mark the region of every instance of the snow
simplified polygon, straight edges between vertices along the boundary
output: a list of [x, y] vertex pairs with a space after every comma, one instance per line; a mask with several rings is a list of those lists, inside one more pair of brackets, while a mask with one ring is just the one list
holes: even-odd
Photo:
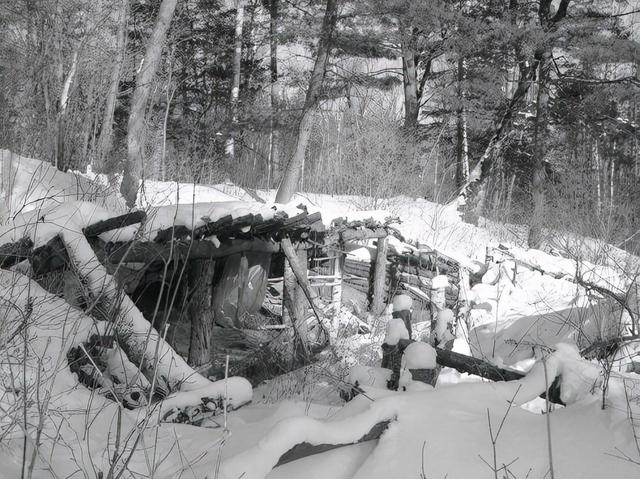
[[[105, 476], [111, 465], [118, 429], [125, 440], [117, 470], [134, 477], [307, 478], [321, 477], [381, 479], [407, 477], [493, 478], [495, 474], [488, 465], [496, 453], [497, 468], [509, 463], [505, 476], [538, 478], [549, 477], [548, 441], [550, 437], [555, 477], [593, 478], [638, 478], [640, 453], [637, 449], [640, 377], [617, 366], [606, 376], [600, 364], [580, 358], [578, 350], [596, 340], [618, 333], [627, 319], [616, 305], [576, 285], [575, 275], [619, 293], [628, 291], [629, 276], [577, 253], [575, 260], [516, 247], [516, 236], [485, 221], [485, 229], [462, 223], [455, 207], [404, 197], [381, 200], [374, 211], [360, 211], [365, 199], [359, 197], [298, 194], [289, 205], [274, 205], [274, 191], [249, 192], [232, 184], [207, 186], [147, 181], [139, 206], [148, 212], [149, 222], [103, 234], [104, 241], [154, 238], [159, 230], [178, 224], [192, 228], [228, 215], [260, 214], [267, 219], [278, 210], [297, 215], [299, 203], [321, 213], [326, 225], [338, 218], [384, 221], [390, 214], [400, 216], [399, 230], [412, 244], [390, 240], [391, 247], [442, 254], [459, 262], [466, 272], [482, 274], [482, 282], [464, 293], [469, 301], [460, 318], [454, 349], [528, 373], [520, 382], [492, 383], [444, 369], [435, 389], [413, 380], [408, 370], [435, 367], [435, 350], [425, 343], [412, 343], [405, 351], [399, 392], [385, 390], [391, 372], [378, 367], [382, 341], [392, 345], [409, 335], [402, 319], [384, 317], [385, 337], [373, 321], [367, 334], [357, 334], [363, 324], [349, 312], [338, 312], [332, 346], [316, 369], [305, 368], [253, 389], [243, 377], [212, 383], [191, 369], [147, 323], [129, 298], [123, 296], [118, 326], [129, 331], [134, 349], [159, 382], [174, 390], [165, 400], [152, 404], [143, 397], [138, 408], [129, 412], [104, 396], [105, 390], [124, 390], [112, 378], [126, 377], [131, 390], [148, 391], [149, 382], [117, 347], [107, 351], [103, 391], [88, 391], [68, 368], [66, 351], [112, 326], [92, 319], [17, 271], [0, 270], [0, 345], [0, 434], [3, 440], [0, 456], [5, 477], [20, 477], [24, 442], [22, 398], [28, 396], [26, 454], [35, 450], [38, 426], [42, 428], [33, 477]], [[82, 227], [124, 212], [122, 200], [104, 177], [59, 172], [43, 163], [1, 151], [3, 165], [4, 223], [0, 230], [0, 245], [29, 236], [38, 247], [60, 233], [76, 270], [85, 277], [91, 294], [115, 300], [117, 288], [113, 279], [100, 264], [82, 233]], [[354, 444], [377, 423], [392, 422], [379, 440], [347, 446], [272, 469], [282, 455], [299, 442]], [[230, 410], [254, 401], [228, 414], [224, 431], [222, 417], [206, 419], [201, 427], [161, 422], [178, 409], [214, 409], [228, 394]], [[568, 405], [539, 415], [548, 405], [538, 397], [558, 374], [562, 377], [560, 397]], [[341, 407], [336, 407], [335, 383], [345, 381], [366, 391]], [[440, 341], [451, 339], [446, 325], [455, 319], [451, 310], [442, 310], [436, 318], [436, 335]], [[484, 267], [486, 248], [508, 241], [510, 254]], [[371, 249], [365, 246], [349, 252], [349, 259], [371, 261]], [[505, 419], [493, 449], [490, 433]], [[555, 278], [523, 266], [525, 262], [553, 273]], [[447, 287], [447, 277], [434, 278], [434, 288]], [[31, 320], [24, 334], [20, 329], [26, 313]], [[639, 357], [638, 348], [624, 350], [629, 358]], [[317, 394], [333, 388], [334, 396]], [[122, 461], [131, 454], [126, 471]], [[285, 400], [298, 394], [300, 401]]]
[[445, 275], [437, 275], [439, 276], [435, 276], [432, 280], [432, 289], [444, 289], [448, 287], [449, 285], [449, 281], [447, 276]]
[[455, 339], [451, 330], [450, 329], [450, 325], [455, 325], [455, 314], [451, 309], [445, 308], [437, 313], [436, 321], [435, 336], [440, 344], [445, 344], [449, 341]]
[[362, 366], [357, 365], [350, 368], [349, 374], [347, 380], [348, 383], [356, 386], [364, 386], [373, 387], [381, 389], [386, 389], [386, 383], [390, 380], [392, 371], [386, 368]]
[[411, 310], [413, 304], [413, 300], [410, 296], [403, 294], [399, 294], [394, 297], [392, 303], [393, 307], [393, 311], [406, 311]]
[[386, 328], [386, 332], [384, 340], [384, 343], [391, 346], [396, 345], [400, 339], [409, 339], [409, 333], [403, 320], [399, 318], [391, 318], [387, 323]]
[[[576, 376], [562, 396], [571, 406], [553, 411], [550, 423], [554, 457], [553, 461], [554, 473], [563, 477], [597, 478], [610, 476], [610, 471], [615, 469], [617, 478], [637, 478], [637, 465], [611, 457], [617, 448], [626, 454], [633, 454], [632, 431], [623, 411], [612, 408], [599, 410], [598, 397], [591, 394], [592, 385], [583, 374], [584, 363], [571, 346], [560, 346], [557, 352], [536, 364], [533, 371], [524, 379], [507, 383], [466, 383], [425, 392], [397, 393], [372, 399], [367, 408], [356, 407], [352, 414], [337, 414], [325, 421], [306, 417], [287, 418], [278, 423], [255, 445], [226, 461], [222, 468], [227, 477], [261, 478], [266, 476], [282, 454], [299, 442], [343, 444], [355, 442], [375, 424], [390, 419], [391, 424], [368, 456], [354, 461], [360, 467], [349, 477], [376, 479], [392, 477], [418, 477], [424, 464], [425, 472], [434, 477], [493, 477], [493, 473], [482, 460], [491, 461], [492, 453], [488, 420], [492, 424], [494, 435], [503, 418], [507, 415], [496, 442], [497, 466], [519, 458], [508, 467], [516, 477], [544, 477], [548, 472], [547, 440], [548, 426], [545, 415], [535, 414], [517, 407], [536, 397], [545, 387], [545, 368], [549, 378], [558, 374]], [[324, 470], [320, 456], [312, 465]]]
[[117, 214], [124, 212], [125, 208], [124, 202], [117, 192], [117, 186], [91, 180], [77, 173], [65, 173], [58, 170], [49, 163], [21, 156], [0, 148], [0, 161], [2, 166], [0, 175], [2, 200], [5, 213], [11, 216], [28, 211], [38, 211], [64, 202], [81, 200], [88, 201], [107, 208]]
[[403, 358], [404, 366], [408, 369], [436, 369], [436, 351], [432, 346], [424, 342], [413, 342], [405, 349]]

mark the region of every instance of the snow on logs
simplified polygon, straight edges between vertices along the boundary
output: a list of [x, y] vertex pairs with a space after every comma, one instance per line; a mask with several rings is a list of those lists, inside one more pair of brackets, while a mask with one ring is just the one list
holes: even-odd
[[[517, 381], [531, 375], [517, 371], [498, 367], [481, 359], [457, 353], [450, 350], [435, 347], [435, 361], [439, 366], [453, 368], [459, 372], [479, 376], [492, 381], [501, 382]], [[416, 342], [400, 337], [393, 345], [383, 344], [383, 366], [392, 370], [392, 378], [400, 378], [403, 361], [408, 369], [408, 364], [415, 362], [410, 358], [402, 358], [409, 346], [413, 346]], [[532, 399], [539, 394], [544, 395], [548, 389], [550, 402], [565, 404], [561, 398], [559, 388], [561, 381], [558, 374], [547, 368], [549, 386], [541, 386], [541, 390], [530, 399]], [[570, 348], [559, 345], [558, 349], [566, 353]], [[427, 354], [420, 350], [422, 358], [427, 358]], [[397, 389], [397, 380], [392, 386]], [[577, 359], [579, 355], [576, 351]]]
[[[149, 323], [127, 295], [120, 294], [114, 279], [100, 262], [87, 236], [100, 235], [103, 241], [132, 238], [139, 236], [135, 223], [146, 220], [144, 214], [131, 214], [112, 218], [110, 213], [90, 203], [78, 202], [62, 204], [43, 213], [19, 215], [13, 222], [0, 230], [0, 241], [5, 240], [12, 246], [5, 245], [0, 251], [6, 255], [2, 259], [5, 266], [25, 257], [31, 258], [34, 272], [40, 273], [70, 265], [82, 280], [89, 296], [93, 300], [119, 304], [114, 323], [109, 323], [119, 339], [125, 338], [128, 357], [122, 360], [119, 368], [111, 367], [109, 374], [121, 381], [118, 376], [130, 374], [133, 364], [148, 378], [131, 385], [142, 391], [150, 384], [169, 396], [163, 403], [162, 410], [186, 407], [190, 403], [206, 398], [215, 406], [222, 396], [221, 386], [208, 380], [195, 371], [172, 349]], [[239, 405], [251, 399], [251, 386], [243, 378], [231, 380], [231, 405]], [[303, 225], [306, 229], [308, 215], [303, 212], [290, 218], [280, 214], [277, 224]], [[118, 351], [107, 348], [101, 362], [115, 366]], [[242, 251], [253, 246], [245, 241], [234, 244], [224, 252]], [[142, 237], [149, 238], [148, 232], [160, 230], [156, 225], [149, 226], [147, 221], [142, 227]], [[216, 255], [216, 245], [210, 241], [201, 241], [209, 247], [202, 254]], [[113, 389], [113, 381], [102, 378], [102, 388]], [[264, 242], [271, 252], [276, 251], [273, 242]], [[190, 226], [210, 223], [205, 218], [200, 223], [191, 221]], [[263, 231], [269, 231], [269, 223], [262, 221]], [[117, 390], [113, 396], [123, 398], [125, 393]], [[185, 219], [175, 215], [171, 219], [178, 222]], [[7, 287], [1, 292], [9, 294], [13, 290]], [[133, 403], [141, 397], [137, 394], [129, 403]], [[81, 342], [90, 341], [86, 334]], [[36, 285], [27, 277], [23, 280]], [[165, 211], [164, 216], [171, 216]]]
[[13, 223], [0, 229], [0, 267], [10, 267], [23, 260], [30, 259], [36, 275], [62, 268], [69, 262], [56, 230], [64, 228], [67, 223], [81, 224], [84, 235], [91, 240], [91, 244], [103, 260], [112, 263], [166, 261], [177, 254], [194, 259], [217, 258], [241, 252], [252, 251], [271, 253], [277, 252], [279, 248], [272, 238], [278, 239], [283, 232], [304, 232], [312, 228], [316, 229], [321, 219], [319, 212], [309, 214], [304, 210], [288, 206], [275, 206], [238, 202], [226, 202], [209, 204], [179, 205], [151, 208], [148, 212], [137, 211], [114, 217], [107, 211], [91, 203], [83, 202], [61, 204], [44, 212], [31, 212], [16, 216]]

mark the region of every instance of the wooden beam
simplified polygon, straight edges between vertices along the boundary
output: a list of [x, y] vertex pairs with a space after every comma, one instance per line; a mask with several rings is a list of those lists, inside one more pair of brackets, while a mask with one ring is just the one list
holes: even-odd
[[318, 321], [321, 327], [324, 328], [321, 312], [322, 310], [317, 298], [310, 288], [308, 280], [306, 276], [306, 272], [298, 260], [296, 251], [289, 238], [283, 238], [281, 241], [281, 247], [302, 290], [307, 298]]
[[175, 258], [202, 259], [215, 259], [243, 252], [252, 252], [275, 253], [279, 251], [279, 244], [270, 241], [254, 239], [252, 240], [229, 240], [222, 243], [218, 246], [210, 241], [183, 241], [170, 244], [160, 244], [148, 242], [129, 242], [116, 244], [107, 251], [107, 260], [112, 263], [127, 262], [133, 262], [150, 263], [156, 261], [168, 261]]
[[232, 215], [227, 215], [214, 222], [209, 222], [204, 225], [198, 227], [193, 230], [193, 238], [197, 240], [206, 237], [216, 235], [221, 231], [227, 228], [233, 223], [233, 219]]
[[370, 311], [376, 316], [381, 315], [384, 310], [386, 301], [385, 288], [386, 276], [387, 278], [386, 268], [388, 245], [387, 236], [383, 238], [379, 238], [377, 244], [376, 256], [374, 270], [373, 291]]
[[135, 224], [141, 223], [146, 220], [147, 216], [146, 212], [142, 211], [134, 211], [129, 213], [128, 213], [101, 221], [99, 221], [84, 228], [83, 231], [84, 235], [88, 237], [95, 237], [105, 232], [121, 228]]
[[361, 229], [348, 229], [340, 233], [340, 236], [343, 241], [350, 241], [372, 239], [379, 238], [383, 238], [389, 235], [388, 231], [384, 228], [377, 228], [373, 229], [367, 228]]

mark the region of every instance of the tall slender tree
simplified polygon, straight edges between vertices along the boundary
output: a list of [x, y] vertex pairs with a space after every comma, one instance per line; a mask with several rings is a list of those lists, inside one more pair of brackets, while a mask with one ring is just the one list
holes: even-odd
[[297, 190], [302, 174], [307, 146], [310, 138], [314, 112], [318, 104], [327, 64], [332, 44], [332, 39], [338, 16], [337, 5], [337, 0], [327, 0], [326, 8], [323, 18], [313, 71], [310, 78], [300, 121], [298, 127], [295, 151], [284, 172], [282, 180], [276, 195], [276, 202], [281, 203], [289, 202]]
[[127, 159], [125, 164], [123, 180], [121, 186], [121, 192], [129, 208], [135, 206], [145, 156], [146, 128], [145, 120], [148, 100], [159, 63], [169, 27], [175, 11], [178, 0], [162, 0], [153, 30], [149, 38], [144, 56], [137, 71], [136, 84], [132, 98], [129, 115], [127, 135]]

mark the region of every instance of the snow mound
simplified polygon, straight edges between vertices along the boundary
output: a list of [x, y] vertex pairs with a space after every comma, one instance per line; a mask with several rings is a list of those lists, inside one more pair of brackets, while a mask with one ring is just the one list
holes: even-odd
[[407, 329], [403, 320], [399, 318], [391, 318], [387, 323], [386, 328], [386, 332], [384, 340], [384, 343], [388, 345], [396, 345], [400, 339], [409, 339], [409, 333]]
[[413, 300], [410, 296], [403, 294], [399, 294], [401, 295], [396, 295], [393, 299], [392, 303], [393, 307], [393, 311], [407, 311], [411, 309], [413, 304]]
[[424, 342], [413, 342], [405, 349], [403, 359], [404, 366], [408, 369], [435, 369], [437, 365], [436, 362], [436, 351], [432, 346]]
[[80, 174], [60, 171], [50, 164], [42, 161], [21, 156], [6, 150], [0, 150], [1, 174], [0, 173], [2, 199], [7, 210], [3, 215], [5, 220], [7, 214], [11, 216], [21, 212], [45, 209], [62, 202], [82, 200], [92, 202], [118, 214], [125, 211], [125, 204], [117, 190], [117, 185], [111, 185], [98, 181], [94, 181]]

